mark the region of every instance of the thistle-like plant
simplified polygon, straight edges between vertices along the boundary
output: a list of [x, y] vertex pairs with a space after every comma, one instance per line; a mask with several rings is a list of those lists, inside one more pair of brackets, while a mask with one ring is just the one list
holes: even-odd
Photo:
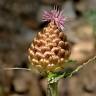
[[56, 9], [52, 10], [46, 11], [44, 11], [43, 18], [42, 16], [43, 21], [47, 21], [49, 22], [48, 26], [44, 27], [43, 30], [41, 30], [33, 40], [30, 47], [28, 51], [29, 54], [28, 57], [31, 64], [33, 66], [42, 73], [46, 74], [48, 78], [48, 96], [57, 96], [57, 83], [59, 79], [63, 76], [65, 75], [63, 74], [58, 74], [58, 71], [60, 71], [64, 69], [65, 65], [66, 61], [67, 62], [71, 52], [70, 43], [69, 43], [65, 34], [63, 31], [64, 27], [64, 24], [66, 19], [63, 14], [63, 12]]

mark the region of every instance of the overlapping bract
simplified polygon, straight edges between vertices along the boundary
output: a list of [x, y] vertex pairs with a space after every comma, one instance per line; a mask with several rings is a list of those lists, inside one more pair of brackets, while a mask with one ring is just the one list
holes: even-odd
[[52, 72], [60, 70], [62, 70], [63, 67], [64, 69], [64, 64], [65, 60], [67, 60], [70, 54], [70, 46], [69, 42], [68, 42], [66, 37], [64, 33], [65, 32], [60, 31], [57, 26], [54, 22], [50, 22], [47, 27], [45, 27], [42, 31], [37, 34], [37, 36], [36, 36], [31, 44], [30, 48], [29, 49], [29, 59], [32, 65], [34, 66], [42, 72], [43, 71], [48, 72]]

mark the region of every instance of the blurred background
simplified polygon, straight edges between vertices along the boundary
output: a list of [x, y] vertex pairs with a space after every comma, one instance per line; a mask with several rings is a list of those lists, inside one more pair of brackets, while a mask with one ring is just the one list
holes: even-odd
[[[72, 60], [76, 60], [77, 64], [71, 65], [70, 69], [74, 68], [79, 65], [82, 64], [88, 60], [96, 55], [96, 0], [0, 0], [0, 96], [46, 96], [46, 91], [47, 85], [46, 78], [38, 74], [33, 73], [26, 70], [4, 70], [4, 68], [15, 68], [13, 67], [28, 68], [29, 63], [27, 57], [27, 50], [34, 36], [44, 27], [45, 23], [41, 21], [43, 10], [47, 9], [51, 9], [55, 6], [57, 6], [64, 11], [64, 16], [68, 17], [69, 18], [65, 25], [64, 33], [68, 36], [68, 39], [72, 46], [72, 50], [70, 58]], [[58, 87], [59, 92], [59, 96], [96, 96], [96, 61], [94, 62], [93, 60], [93, 62], [84, 68], [79, 72], [72, 77], [72, 78], [60, 80]]]

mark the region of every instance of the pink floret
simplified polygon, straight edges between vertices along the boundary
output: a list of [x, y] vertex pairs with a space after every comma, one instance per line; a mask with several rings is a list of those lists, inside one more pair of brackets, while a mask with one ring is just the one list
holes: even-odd
[[64, 29], [64, 24], [66, 19], [65, 18], [62, 11], [59, 11], [55, 9], [54, 10], [48, 11], [44, 11], [43, 18], [42, 17], [43, 21], [50, 21], [54, 22], [57, 26], [59, 28], [62, 30]]

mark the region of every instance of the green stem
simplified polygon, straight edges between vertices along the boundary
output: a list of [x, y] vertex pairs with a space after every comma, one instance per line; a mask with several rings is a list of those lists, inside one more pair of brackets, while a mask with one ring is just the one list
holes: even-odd
[[48, 93], [47, 91], [47, 96], [58, 96], [58, 90], [57, 92], [58, 87], [57, 89], [58, 82], [50, 83], [50, 80], [48, 83], [48, 91], [47, 89]]

